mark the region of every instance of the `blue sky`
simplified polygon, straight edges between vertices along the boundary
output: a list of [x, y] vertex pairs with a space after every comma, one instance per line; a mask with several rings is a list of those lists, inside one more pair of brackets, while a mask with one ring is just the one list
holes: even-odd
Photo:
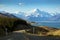
[[0, 11], [5, 11], [13, 13], [15, 12], [22, 11], [27, 12], [36, 8], [40, 9], [40, 10], [48, 12], [53, 13], [57, 12], [60, 13], [60, 0], [0, 0]]

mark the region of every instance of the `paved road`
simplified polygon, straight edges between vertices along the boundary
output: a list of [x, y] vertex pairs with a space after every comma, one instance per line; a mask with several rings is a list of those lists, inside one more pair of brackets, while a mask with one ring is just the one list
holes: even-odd
[[37, 36], [29, 35], [21, 33], [12, 33], [11, 35], [0, 38], [0, 40], [60, 40], [60, 37], [47, 37], [45, 36], [46, 37], [41, 36], [43, 37]]
[[1, 37], [0, 40], [29, 40], [24, 34], [20, 33], [11, 33], [13, 34], [3, 37]]

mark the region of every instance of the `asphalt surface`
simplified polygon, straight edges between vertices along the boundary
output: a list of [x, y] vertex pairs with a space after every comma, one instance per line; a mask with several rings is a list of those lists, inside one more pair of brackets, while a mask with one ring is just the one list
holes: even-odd
[[12, 34], [2, 37], [0, 37], [0, 40], [60, 40], [60, 37], [55, 37], [49, 36], [51, 37], [45, 36], [39, 36], [29, 35], [22, 33], [12, 33]]

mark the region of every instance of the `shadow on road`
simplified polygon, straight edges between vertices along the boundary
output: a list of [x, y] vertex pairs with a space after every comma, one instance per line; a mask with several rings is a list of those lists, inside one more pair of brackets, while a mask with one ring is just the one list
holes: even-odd
[[25, 33], [20, 33], [14, 32], [11, 34], [0, 38], [0, 40], [60, 40], [60, 37], [56, 37], [48, 36], [39, 36], [29, 35]]

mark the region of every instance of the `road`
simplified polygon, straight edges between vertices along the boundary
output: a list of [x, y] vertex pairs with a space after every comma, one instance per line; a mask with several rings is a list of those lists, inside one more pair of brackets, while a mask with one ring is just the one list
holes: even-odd
[[22, 33], [12, 33], [12, 34], [4, 37], [0, 37], [0, 40], [60, 40], [60, 37], [51, 37], [43, 36], [39, 36], [29, 35]]

